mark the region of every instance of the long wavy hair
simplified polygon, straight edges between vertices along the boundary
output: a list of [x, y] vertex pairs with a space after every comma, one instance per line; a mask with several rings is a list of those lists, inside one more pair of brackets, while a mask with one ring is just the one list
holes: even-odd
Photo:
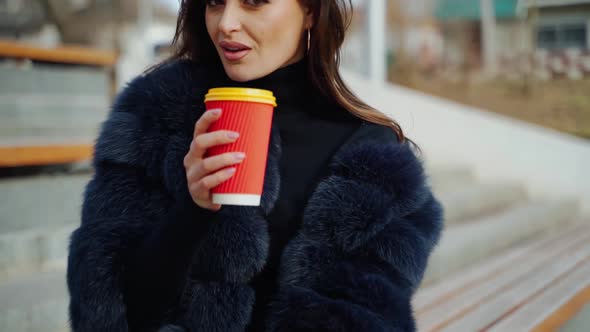
[[[312, 83], [319, 92], [354, 115], [367, 121], [388, 126], [394, 131], [399, 141], [403, 143], [408, 140], [419, 152], [419, 147], [411, 140], [405, 136], [401, 127], [398, 123], [381, 112], [363, 102], [346, 86], [339, 73], [341, 47], [345, 39], [345, 33], [351, 22], [353, 7], [351, 0], [296, 0], [312, 9], [314, 23], [311, 29], [311, 39], [308, 54], [308, 73]], [[206, 1], [200, 0], [181, 0], [175, 35], [172, 44], [173, 54], [165, 62], [181, 59], [189, 59], [196, 62], [220, 64], [221, 60], [218, 55], [206, 28], [205, 19]]]

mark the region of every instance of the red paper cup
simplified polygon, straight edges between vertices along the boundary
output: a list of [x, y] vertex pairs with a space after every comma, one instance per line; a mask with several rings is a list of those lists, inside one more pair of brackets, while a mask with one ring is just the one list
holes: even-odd
[[227, 168], [236, 167], [236, 171], [234, 175], [211, 190], [213, 204], [232, 205], [259, 206], [263, 188], [274, 108], [277, 106], [276, 99], [271, 91], [251, 88], [214, 88], [209, 90], [205, 97], [206, 110], [219, 108], [223, 111], [219, 119], [212, 123], [207, 132], [226, 130], [239, 132], [240, 136], [235, 142], [216, 146], [207, 150], [206, 157], [222, 154], [228, 152], [246, 152], [246, 159], [242, 162]]

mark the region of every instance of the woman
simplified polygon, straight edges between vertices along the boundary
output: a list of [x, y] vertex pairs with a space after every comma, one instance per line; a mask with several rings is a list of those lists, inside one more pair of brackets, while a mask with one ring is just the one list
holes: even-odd
[[[413, 331], [415, 327], [410, 300], [421, 280], [430, 253], [437, 242], [442, 228], [442, 209], [428, 187], [422, 166], [397, 123], [357, 99], [345, 86], [338, 73], [338, 53], [344, 37], [346, 7], [338, 1], [254, 0], [199, 1], [183, 0], [174, 42], [178, 49], [172, 59], [132, 81], [119, 96], [97, 140], [94, 159], [95, 175], [86, 187], [80, 227], [71, 236], [67, 281], [71, 297], [70, 314], [73, 331]], [[226, 171], [244, 160], [231, 153], [205, 159], [205, 149], [239, 139], [222, 130], [206, 133], [209, 125], [224, 115], [204, 110], [203, 98], [209, 87], [246, 86], [273, 90], [279, 106], [275, 109], [261, 205], [256, 207], [214, 205], [209, 190], [233, 175]]]

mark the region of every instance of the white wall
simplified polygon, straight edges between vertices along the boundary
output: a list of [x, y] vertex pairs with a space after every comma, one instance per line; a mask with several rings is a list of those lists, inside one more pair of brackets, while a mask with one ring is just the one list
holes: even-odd
[[426, 162], [430, 166], [453, 164], [468, 165], [472, 167], [478, 176], [484, 181], [505, 180], [513, 180], [526, 184], [531, 197], [578, 197], [585, 213], [590, 215], [590, 174], [590, 142], [576, 137], [471, 107], [448, 101], [394, 85], [381, 85], [363, 80], [360, 76], [348, 71], [343, 71], [342, 75], [352, 89], [362, 99], [399, 122], [406, 134], [422, 148]]

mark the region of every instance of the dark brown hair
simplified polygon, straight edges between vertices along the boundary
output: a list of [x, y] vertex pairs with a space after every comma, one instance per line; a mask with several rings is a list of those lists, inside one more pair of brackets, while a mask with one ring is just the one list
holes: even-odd
[[[340, 60], [340, 50], [345, 38], [345, 33], [351, 21], [353, 6], [350, 0], [297, 0], [313, 10], [314, 23], [311, 29], [311, 41], [308, 56], [308, 72], [314, 86], [320, 93], [332, 100], [354, 115], [367, 121], [384, 125], [390, 127], [395, 133], [400, 142], [410, 141], [419, 152], [419, 147], [412, 141], [405, 136], [399, 124], [386, 115], [363, 102], [345, 85], [338, 71]], [[202, 63], [220, 63], [220, 59], [206, 29], [205, 18], [206, 1], [198, 0], [181, 0], [175, 35], [172, 43], [173, 53], [168, 61], [178, 59], [188, 59]]]

